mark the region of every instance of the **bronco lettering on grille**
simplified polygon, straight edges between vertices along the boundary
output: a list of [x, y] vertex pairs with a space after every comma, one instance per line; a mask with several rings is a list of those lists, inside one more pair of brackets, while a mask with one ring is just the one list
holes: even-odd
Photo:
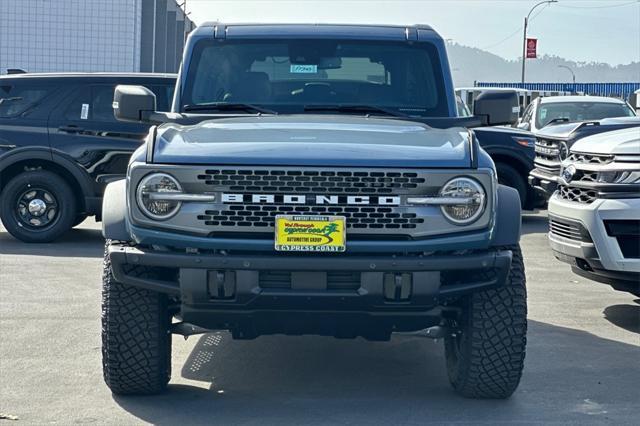
[[222, 202], [227, 204], [236, 203], [269, 204], [303, 204], [326, 205], [376, 205], [399, 206], [401, 201], [399, 196], [353, 196], [331, 195], [321, 195], [309, 196], [305, 195], [273, 194], [235, 194], [224, 193], [222, 196]]

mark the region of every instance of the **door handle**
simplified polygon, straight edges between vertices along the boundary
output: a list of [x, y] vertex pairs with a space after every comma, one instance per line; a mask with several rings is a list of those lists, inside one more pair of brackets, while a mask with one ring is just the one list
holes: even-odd
[[58, 129], [58, 130], [69, 133], [78, 133], [84, 130], [84, 129], [78, 126], [74, 125], [68, 125], [64, 126], [60, 126]]

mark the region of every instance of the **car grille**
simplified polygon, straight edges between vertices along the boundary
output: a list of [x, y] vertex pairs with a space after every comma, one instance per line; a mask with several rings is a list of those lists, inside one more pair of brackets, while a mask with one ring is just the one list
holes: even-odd
[[[361, 284], [361, 276], [360, 272], [344, 271], [327, 271], [326, 276], [327, 290], [356, 290], [360, 288]], [[262, 289], [292, 289], [292, 273], [288, 271], [270, 271], [264, 270], [259, 272], [259, 284]]]
[[345, 216], [347, 220], [347, 228], [360, 229], [414, 229], [419, 224], [424, 223], [424, 219], [418, 217], [413, 213], [400, 213], [389, 207], [376, 206], [364, 207], [330, 206], [269, 205], [231, 205], [225, 210], [206, 210], [203, 215], [198, 215], [196, 219], [203, 221], [205, 225], [214, 226], [260, 227], [262, 228], [273, 227], [275, 215], [311, 215], [315, 214]]
[[598, 155], [578, 153], [571, 153], [568, 158], [569, 161], [580, 164], [595, 164], [602, 165], [611, 163], [614, 159], [614, 155]]
[[573, 180], [575, 181], [584, 182], [597, 182], [598, 178], [598, 173], [596, 172], [584, 171], [580, 170], [582, 171], [578, 171], [576, 176], [575, 176]]
[[208, 169], [203, 173], [196, 176], [198, 180], [203, 181], [206, 185], [228, 187], [231, 191], [259, 193], [264, 192], [302, 193], [317, 194], [326, 193], [373, 194], [389, 194], [414, 189], [425, 183], [425, 178], [411, 172], [340, 171], [258, 170]]
[[584, 204], [589, 204], [593, 202], [597, 199], [597, 192], [596, 190], [581, 188], [573, 186], [563, 185], [559, 185], [558, 189], [559, 191], [559, 197], [564, 200], [576, 202]]
[[[307, 199], [312, 200], [318, 195], [327, 194], [349, 196], [380, 196], [412, 194], [436, 195], [438, 188], [428, 184], [425, 173], [420, 171], [360, 170], [324, 170], [281, 168], [255, 168], [251, 169], [233, 168], [209, 168], [197, 175], [197, 181], [214, 191], [220, 191], [244, 194], [288, 194], [305, 195]], [[238, 232], [242, 229], [269, 232], [273, 229], [275, 215], [333, 215], [347, 217], [346, 227], [357, 232], [406, 230], [408, 234], [426, 221], [403, 206], [375, 205], [334, 205], [288, 204], [278, 197], [274, 203], [264, 204], [229, 204], [205, 210], [196, 216], [207, 227], [227, 228], [231, 231]]]
[[579, 223], [565, 220], [554, 217], [549, 217], [549, 230], [551, 234], [561, 237], [576, 241], [585, 242], [591, 242], [588, 232]]
[[559, 161], [559, 141], [542, 139], [537, 139], [535, 143], [535, 148], [536, 156], [548, 161]]

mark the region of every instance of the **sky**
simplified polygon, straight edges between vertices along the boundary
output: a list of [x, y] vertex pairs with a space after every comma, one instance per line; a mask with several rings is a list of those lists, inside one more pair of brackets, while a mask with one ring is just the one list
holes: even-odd
[[[412, 24], [416, 23], [432, 25], [445, 39], [464, 45], [483, 49], [507, 59], [516, 59], [522, 56], [522, 30], [524, 17], [538, 1], [532, 0], [305, 0], [187, 0], [187, 11], [196, 23], [218, 20], [224, 22], [283, 22]], [[640, 0], [560, 0], [556, 3], [537, 7], [531, 15], [528, 37], [538, 38], [538, 50], [540, 55], [553, 55], [580, 62], [602, 62], [614, 65], [640, 61]]]

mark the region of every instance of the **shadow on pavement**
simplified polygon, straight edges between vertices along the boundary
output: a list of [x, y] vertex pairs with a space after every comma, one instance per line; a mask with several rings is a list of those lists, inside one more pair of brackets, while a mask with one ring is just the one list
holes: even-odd
[[520, 389], [507, 401], [466, 400], [453, 393], [446, 377], [442, 346], [421, 338], [402, 336], [385, 343], [315, 337], [262, 337], [252, 341], [232, 341], [227, 333], [214, 333], [201, 336], [181, 371], [183, 378], [195, 381], [194, 385], [170, 385], [167, 394], [154, 397], [116, 397], [116, 402], [138, 418], [154, 424], [169, 425], [183, 422], [194, 424], [421, 424], [427, 422], [511, 423], [556, 422], [560, 423], [609, 422], [628, 423], [634, 418], [640, 394], [640, 369], [631, 366], [640, 356], [640, 347], [601, 338], [589, 333], [530, 320], [529, 342], [525, 372]]
[[626, 330], [635, 333], [640, 334], [640, 305], [640, 298], [634, 301], [638, 305], [612, 305], [605, 308], [603, 312], [606, 319], [613, 324]]
[[16, 239], [3, 229], [0, 233], [0, 254], [44, 256], [67, 257], [102, 257], [104, 253], [104, 241], [100, 229], [72, 229], [59, 239], [52, 243], [38, 244], [32, 244], [24, 243]]
[[544, 215], [522, 214], [522, 222], [521, 235], [531, 234], [536, 233], [541, 233], [546, 234], [548, 231], [548, 219], [546, 213]]

